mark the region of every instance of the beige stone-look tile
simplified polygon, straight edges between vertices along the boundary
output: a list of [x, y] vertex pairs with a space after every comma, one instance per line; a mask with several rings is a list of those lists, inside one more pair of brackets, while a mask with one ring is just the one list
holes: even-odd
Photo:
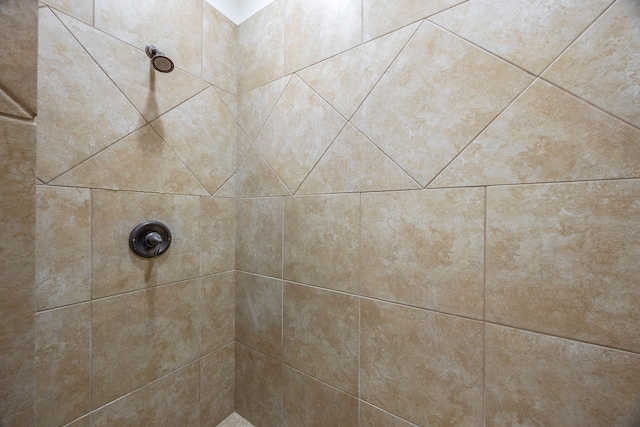
[[84, 303], [59, 309], [38, 313], [36, 317], [36, 425], [45, 427], [65, 424], [89, 412], [90, 406], [90, 303]]
[[201, 422], [200, 426], [205, 427], [213, 427], [217, 426], [229, 416], [234, 410], [234, 402], [235, 362], [235, 344], [231, 343], [223, 348], [202, 358], [200, 362], [200, 416]]
[[284, 257], [284, 279], [352, 293], [359, 293], [360, 231], [360, 195], [309, 196], [285, 198]]
[[90, 190], [84, 189], [38, 186], [36, 193], [36, 310], [43, 310], [84, 301], [90, 299], [91, 269], [91, 203]]
[[282, 278], [282, 251], [283, 229], [283, 199], [279, 198], [238, 199], [237, 203], [236, 233], [236, 269], [278, 278]]
[[415, 425], [373, 406], [361, 401], [359, 408], [359, 422], [361, 427], [415, 427]]
[[2, 36], [0, 40], [0, 85], [15, 97], [23, 107], [31, 113], [35, 113], [37, 104], [38, 34], [38, 0], [3, 0], [0, 10], [0, 21], [2, 28]]
[[22, 107], [12, 99], [0, 89], [0, 113], [21, 118], [26, 118], [31, 119], [31, 115]]
[[203, 39], [202, 74], [202, 78], [234, 94], [237, 94], [237, 25], [230, 20], [207, 2], [203, 0]]
[[196, 76], [201, 76], [202, 62], [202, 50], [203, 6], [201, 0], [187, 0], [176, 2], [163, 2], [162, 7], [158, 7], [156, 0], [138, 0], [133, 8], [128, 0], [94, 0], [95, 6], [95, 27], [143, 50], [147, 44], [153, 44], [172, 59], [177, 67], [181, 68]]
[[361, 299], [361, 339], [360, 398], [419, 425], [438, 426], [477, 426], [482, 424], [483, 400], [483, 326], [480, 322], [382, 302]]
[[302, 184], [297, 192], [301, 194], [378, 191], [389, 190], [414, 189], [421, 188], [419, 184], [408, 175], [383, 152], [354, 127], [349, 123], [344, 128]]
[[234, 412], [221, 423], [217, 427], [254, 427], [253, 425], [243, 418], [238, 414]]
[[289, 74], [309, 65], [323, 60], [360, 44], [362, 32], [362, 0], [343, 0], [332, 2], [320, 2], [312, 0], [287, 0], [285, 14], [285, 74]]
[[332, 106], [347, 118], [351, 117], [358, 107], [381, 77], [418, 27], [417, 23], [330, 58], [308, 68], [298, 71], [297, 75], [301, 78]]
[[92, 406], [97, 408], [162, 376], [196, 359], [199, 351], [199, 311], [200, 281], [197, 279], [180, 283], [157, 287], [98, 300], [92, 302]]
[[200, 237], [201, 247], [200, 256], [201, 274], [205, 275], [229, 271], [235, 269], [236, 204], [234, 200], [216, 197], [214, 198], [200, 198], [201, 220]]
[[284, 42], [285, 20], [285, 0], [276, 0], [242, 23], [237, 27], [238, 59], [238, 93], [242, 94], [284, 76]]
[[67, 427], [91, 427], [91, 415], [89, 414], [87, 415], [82, 417], [64, 426]]
[[344, 118], [321, 98], [298, 77], [294, 75], [255, 141], [255, 147], [259, 150], [290, 190], [294, 193], [319, 159], [347, 122]]
[[605, 348], [488, 324], [486, 331], [486, 426], [578, 425], [583, 426], [635, 426], [640, 420], [638, 401], [640, 394], [640, 355]]
[[395, 30], [456, 5], [464, 2], [464, 0], [363, 0], [363, 42], [365, 42], [387, 33]]
[[296, 427], [300, 426], [311, 427], [339, 426], [346, 427], [358, 427], [358, 400], [353, 397], [293, 369], [285, 365], [283, 369], [283, 427]]
[[257, 197], [285, 195], [291, 195], [288, 189], [262, 156], [252, 145], [237, 171], [236, 194], [239, 197]]
[[0, 241], [0, 282], [2, 286], [2, 296], [0, 302], [0, 363], [2, 370], [0, 377], [0, 425], [34, 425], [35, 383], [34, 369], [35, 339], [34, 333], [35, 283], [35, 241], [36, 201], [35, 192], [36, 128], [33, 124], [0, 117], [0, 205], [0, 228], [3, 237]]
[[223, 102], [236, 121], [237, 119], [237, 96], [234, 94], [220, 87], [214, 86], [214, 87], [220, 98]]
[[234, 145], [238, 128], [233, 117], [213, 87], [206, 90], [151, 123], [152, 126], [209, 192], [211, 194], [215, 193], [234, 172]]
[[235, 285], [236, 281], [235, 271], [225, 273], [201, 278], [200, 299], [200, 354], [203, 355], [218, 349], [234, 341], [235, 337]]
[[282, 363], [253, 350], [241, 344], [236, 344], [235, 400], [235, 408], [236, 412], [257, 427], [270, 427], [282, 425], [282, 398], [283, 392]]
[[[200, 197], [94, 190], [92, 194], [93, 199], [92, 258], [92, 297], [96, 298], [197, 277], [199, 273], [200, 263]], [[160, 256], [154, 259], [140, 258], [130, 250], [128, 243], [129, 234], [136, 225], [146, 221], [159, 221], [168, 226], [172, 234], [172, 243], [168, 250]]]
[[89, 25], [93, 25], [94, 11], [94, 0], [44, 0], [41, 2]]
[[236, 192], [236, 174], [233, 174], [227, 181], [226, 183], [222, 185], [218, 191], [213, 195], [214, 197], [227, 198], [235, 198]]
[[166, 427], [182, 426], [187, 427], [200, 427], [200, 422], [198, 402], [199, 398], [199, 363], [195, 362], [179, 369], [160, 379], [151, 383], [116, 401], [92, 413], [92, 427], [108, 427], [112, 426], [133, 427], [143, 426]]
[[252, 143], [242, 129], [240, 128], [237, 133], [236, 141], [235, 146], [235, 163], [236, 171], [244, 159], [249, 150], [252, 146]]
[[256, 138], [260, 130], [271, 113], [276, 103], [279, 99], [292, 76], [287, 76], [244, 93], [238, 95], [238, 123], [252, 141]]
[[430, 187], [446, 187], [476, 185], [563, 181], [640, 177], [640, 131], [604, 113], [584, 102], [539, 79], [529, 88], [434, 180]]
[[638, 282], [640, 275], [640, 231], [637, 226], [640, 215], [640, 180], [595, 182], [525, 186], [491, 187], [487, 190], [486, 318], [494, 322], [598, 344], [640, 352], [640, 337], [638, 333], [640, 293]]
[[532, 77], [476, 47], [434, 26], [428, 22], [423, 23], [414, 36], [353, 117], [351, 122], [423, 186], [427, 184], [532, 81]]
[[235, 310], [236, 340], [254, 349], [280, 360], [282, 353], [282, 328], [283, 286], [282, 281], [274, 279], [237, 272], [236, 277], [236, 295]]
[[285, 282], [284, 290], [283, 319], [283, 361], [289, 365], [338, 388], [354, 396], [358, 396], [359, 330], [359, 301], [357, 297]]
[[543, 77], [606, 110], [640, 127], [640, 74], [636, 73], [640, 65], [640, 33], [636, 30], [640, 25], [640, 4], [634, 0], [622, 0], [617, 2], [589, 29], [544, 73]]
[[41, 8], [39, 12], [38, 111], [36, 122], [38, 126], [38, 177], [47, 182], [144, 125], [145, 121], [122, 93], [64, 26], [48, 8]]
[[191, 172], [159, 136], [154, 129], [149, 126], [145, 126], [80, 164], [52, 181], [51, 185], [71, 186], [166, 193], [202, 195], [210, 195], [207, 191]]
[[567, 0], [560, 2], [553, 0], [481, 0], [463, 3], [429, 18], [433, 22], [535, 74], [539, 74], [613, 2], [610, 0], [597, 0], [586, 3], [579, 0]]
[[363, 295], [409, 304], [435, 310], [479, 319], [483, 317], [484, 219], [484, 194], [482, 188], [362, 194], [362, 226], [361, 291]]
[[82, 23], [61, 13], [55, 13], [58, 17], [112, 80], [146, 120], [150, 121], [165, 113], [208, 87], [208, 83], [178, 68], [174, 69], [170, 74], [157, 72], [151, 67], [150, 60], [144, 51], [144, 46], [137, 49], [131, 45]]

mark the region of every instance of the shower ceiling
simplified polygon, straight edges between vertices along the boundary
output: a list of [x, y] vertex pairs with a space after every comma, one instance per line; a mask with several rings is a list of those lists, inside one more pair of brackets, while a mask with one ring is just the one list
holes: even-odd
[[269, 4], [274, 0], [206, 0], [212, 5], [235, 23], [239, 24]]

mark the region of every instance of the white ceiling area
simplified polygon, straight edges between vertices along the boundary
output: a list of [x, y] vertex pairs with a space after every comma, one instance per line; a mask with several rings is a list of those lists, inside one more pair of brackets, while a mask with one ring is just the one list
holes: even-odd
[[206, 0], [212, 5], [230, 19], [237, 24], [239, 24], [275, 0]]

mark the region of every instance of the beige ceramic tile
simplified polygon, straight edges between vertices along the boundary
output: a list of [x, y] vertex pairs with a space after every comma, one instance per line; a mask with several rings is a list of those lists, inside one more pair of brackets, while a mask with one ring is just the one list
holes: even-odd
[[207, 2], [203, 0], [203, 39], [202, 74], [202, 78], [234, 94], [237, 94], [237, 55], [238, 51], [237, 42], [237, 25], [230, 20]]
[[36, 319], [36, 426], [63, 425], [89, 412], [90, 404], [90, 303], [84, 303], [59, 309], [38, 313]]
[[351, 124], [347, 124], [300, 187], [298, 194], [349, 192], [358, 192], [409, 189], [419, 189], [420, 185], [414, 180]]
[[33, 117], [29, 114], [26, 110], [13, 100], [6, 94], [5, 94], [0, 87], [0, 113], [11, 116], [30, 119]]
[[298, 72], [298, 76], [308, 84], [324, 99], [347, 118], [351, 117], [358, 107], [381, 77], [418, 27], [417, 23], [338, 55]]
[[218, 349], [234, 341], [235, 337], [235, 285], [236, 281], [234, 271], [201, 278], [200, 301], [200, 354], [203, 355]]
[[218, 191], [214, 193], [214, 197], [227, 198], [235, 198], [236, 190], [236, 174], [233, 174], [227, 181], [226, 183], [222, 185]]
[[47, 182], [110, 145], [145, 124], [142, 117], [109, 78], [48, 8], [42, 8], [39, 12], [38, 113], [38, 177]]
[[234, 412], [221, 423], [217, 427], [254, 427], [253, 425], [243, 418], [238, 414]]
[[237, 204], [236, 269], [278, 278], [282, 278], [282, 250], [283, 228], [283, 198], [261, 198], [259, 199], [238, 199]]
[[233, 343], [213, 353], [202, 358], [200, 364], [200, 413], [201, 427], [213, 427], [217, 426], [229, 416], [234, 410], [235, 349], [235, 344]]
[[207, 191], [182, 162], [150, 126], [145, 126], [70, 170], [52, 181], [51, 185], [72, 186], [167, 193], [202, 195], [209, 195]]
[[252, 197], [286, 195], [291, 195], [288, 189], [258, 151], [252, 146], [237, 170], [236, 193], [237, 197]]
[[425, 21], [388, 71], [355, 114], [351, 122], [421, 184], [426, 185], [511, 101], [531, 82], [531, 77], [483, 51]]
[[277, 359], [281, 359], [282, 351], [282, 314], [283, 286], [282, 281], [269, 278], [238, 272], [236, 276], [236, 302], [235, 308], [236, 340], [250, 347]]
[[476, 426], [482, 424], [483, 348], [483, 323], [470, 320], [392, 304], [363, 299], [361, 303], [361, 339], [360, 398], [419, 425], [438, 426]]
[[283, 370], [283, 427], [295, 427], [299, 426], [312, 427], [338, 426], [347, 427], [358, 427], [358, 400], [351, 396], [284, 365]]
[[[97, 298], [166, 283], [197, 277], [199, 273], [200, 255], [200, 199], [196, 197], [128, 192], [120, 192], [93, 190], [92, 267], [92, 297]], [[167, 252], [154, 259], [140, 258], [132, 252], [127, 243], [131, 230], [138, 224], [146, 221], [159, 221], [168, 226], [172, 234], [172, 242]]]
[[251, 142], [245, 133], [241, 128], [238, 128], [235, 146], [235, 164], [236, 170], [244, 159], [247, 153], [252, 146]]
[[3, 0], [0, 10], [0, 21], [2, 29], [2, 36], [0, 40], [0, 85], [15, 97], [24, 108], [32, 113], [36, 113], [37, 95], [37, 88], [38, 14], [38, 0]]
[[611, 0], [597, 0], [586, 3], [579, 0], [567, 0], [560, 2], [553, 0], [481, 0], [479, 1], [465, 2], [430, 18], [435, 23], [535, 74], [539, 74], [579, 35], [611, 4]]
[[640, 87], [640, 75], [636, 72], [640, 66], [640, 33], [636, 30], [640, 25], [640, 4], [634, 0], [622, 0], [617, 2], [563, 54], [557, 62], [544, 74], [545, 78], [608, 111], [640, 127], [640, 98], [638, 94]]
[[200, 202], [201, 216], [201, 225], [200, 234], [201, 250], [200, 254], [201, 260], [201, 274], [204, 275], [228, 271], [235, 269], [235, 258], [236, 214], [235, 201], [227, 198], [201, 198]]
[[221, 88], [214, 85], [216, 91], [227, 108], [234, 118], [237, 120], [237, 97], [236, 95]]
[[342, 116], [331, 107], [300, 79], [294, 75], [260, 133], [256, 139], [255, 145], [287, 186], [291, 192], [295, 192], [309, 172], [344, 126], [346, 122]]
[[234, 145], [238, 128], [233, 117], [213, 87], [208, 89], [152, 122], [152, 126], [209, 192], [211, 194], [215, 193], [234, 172]]
[[374, 38], [400, 28], [453, 6], [464, 2], [464, 0], [363, 0], [363, 41], [368, 41]]
[[258, 134], [290, 80], [292, 76], [287, 76], [242, 94], [238, 96], [238, 123], [253, 142]]
[[182, 366], [196, 359], [198, 355], [199, 345], [199, 279], [175, 284], [158, 287], [99, 300], [92, 302], [92, 406], [97, 408]]
[[159, 8], [155, 0], [139, 0], [133, 8], [128, 0], [94, 0], [95, 6], [95, 27], [143, 50], [147, 44], [152, 44], [156, 46], [173, 60], [176, 66], [185, 70], [196, 76], [201, 76], [202, 60], [202, 42], [203, 6], [201, 0], [187, 0], [176, 2], [165, 2]]
[[73, 422], [66, 425], [64, 426], [67, 427], [91, 427], [91, 422], [90, 424], [91, 419], [91, 415], [89, 414], [85, 416], [78, 419]]
[[488, 324], [486, 334], [486, 426], [576, 425], [583, 426], [635, 426], [640, 420], [638, 409], [638, 395], [640, 391], [640, 359], [639, 355]]
[[169, 74], [156, 72], [151, 66], [149, 58], [144, 51], [144, 47], [136, 49], [129, 44], [119, 40], [63, 14], [57, 13], [59, 18], [124, 94], [144, 117], [148, 121], [153, 120], [208, 87], [208, 83], [178, 68]]
[[94, 0], [43, 0], [42, 2], [49, 6], [85, 23], [89, 25], [93, 25], [94, 11]]
[[637, 226], [640, 215], [640, 180], [616, 181], [526, 186], [490, 187], [487, 193], [487, 222], [486, 315], [488, 320], [527, 329], [634, 351], [640, 351], [640, 337], [638, 333], [640, 293], [638, 282], [640, 275], [640, 231]]
[[341, 0], [337, 2], [320, 2], [312, 0], [287, 0], [286, 4], [285, 17], [285, 74], [289, 74], [314, 63], [321, 61], [331, 56], [344, 51], [360, 44], [362, 32], [362, 0]]
[[0, 118], [0, 201], [0, 221], [3, 238], [0, 242], [0, 282], [2, 286], [2, 297], [0, 301], [0, 344], [2, 351], [2, 374], [0, 378], [0, 424], [11, 425], [34, 425], [35, 382], [34, 371], [35, 338], [34, 333], [35, 283], [35, 233], [36, 211], [35, 182], [35, 163], [36, 127], [29, 123]]
[[373, 406], [361, 401], [359, 407], [359, 422], [361, 427], [414, 427], [415, 425]]
[[582, 180], [636, 177], [640, 176], [640, 131], [610, 116], [539, 79], [519, 98], [443, 171], [429, 187], [436, 187]]
[[237, 30], [238, 38], [238, 93], [242, 94], [284, 76], [284, 54], [285, 0], [276, 0], [239, 25]]
[[283, 319], [283, 361], [289, 365], [338, 388], [354, 396], [358, 396], [359, 330], [359, 301], [357, 297], [285, 282], [284, 292]]
[[362, 278], [362, 294], [377, 298], [400, 302], [444, 312], [481, 319], [483, 315], [483, 299], [484, 195], [482, 189], [461, 189], [457, 190], [444, 190], [366, 194], [362, 195]]
[[249, 348], [237, 343], [236, 350], [235, 410], [240, 415], [257, 427], [270, 427], [282, 425], [282, 397], [283, 391], [282, 368], [283, 364]]
[[352, 293], [359, 293], [360, 231], [360, 195], [335, 195], [333, 196], [310, 196], [285, 198], [284, 257], [284, 279]]
[[112, 426], [133, 427], [143, 426], [166, 427], [182, 426], [187, 427], [196, 427], [200, 426], [198, 402], [199, 398], [199, 363], [193, 363], [139, 389], [119, 400], [92, 413], [92, 427], [108, 427]]

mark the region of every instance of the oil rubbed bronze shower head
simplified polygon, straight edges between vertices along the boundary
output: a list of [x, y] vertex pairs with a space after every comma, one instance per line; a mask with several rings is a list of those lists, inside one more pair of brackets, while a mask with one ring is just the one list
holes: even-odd
[[169, 73], [174, 69], [174, 65], [172, 60], [167, 57], [164, 53], [160, 51], [153, 45], [147, 45], [145, 49], [146, 54], [151, 58], [151, 62], [154, 69], [160, 72], [165, 73]]

